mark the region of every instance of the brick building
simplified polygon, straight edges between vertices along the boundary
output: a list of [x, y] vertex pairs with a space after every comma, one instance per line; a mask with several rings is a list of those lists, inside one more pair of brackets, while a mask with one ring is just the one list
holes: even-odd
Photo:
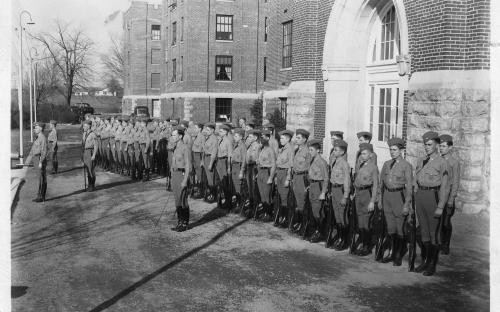
[[[204, 121], [214, 120], [225, 98], [231, 99], [231, 115], [233, 119], [248, 112], [247, 105], [257, 98], [262, 98], [267, 113], [277, 108], [286, 110], [287, 126], [292, 129], [302, 127], [310, 130], [316, 138], [324, 138], [324, 151], [330, 150], [329, 130], [343, 130], [349, 145], [350, 158], [355, 155], [357, 131], [368, 130], [374, 133], [373, 143], [381, 163], [390, 157], [385, 141], [395, 135], [408, 139], [407, 156], [412, 163], [423, 151], [421, 136], [428, 129], [455, 136], [456, 155], [462, 164], [462, 177], [457, 206], [465, 211], [476, 212], [489, 207], [490, 133], [489, 42], [490, 31], [489, 0], [260, 0], [256, 1], [206, 0], [163, 1], [162, 30], [168, 34], [163, 47], [165, 55], [161, 81], [161, 114]], [[224, 56], [231, 56], [231, 81], [217, 81], [216, 77], [227, 60]], [[227, 28], [227, 21], [219, 16], [232, 16], [232, 39], [226, 41], [227, 31], [218, 41], [219, 30]], [[173, 27], [179, 39], [179, 26], [183, 24], [183, 41], [172, 43]], [[173, 59], [176, 63], [176, 80], [172, 81]]]

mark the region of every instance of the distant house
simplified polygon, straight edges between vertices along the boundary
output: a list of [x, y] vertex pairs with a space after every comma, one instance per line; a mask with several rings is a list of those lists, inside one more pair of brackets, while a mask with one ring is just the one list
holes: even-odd
[[88, 95], [90, 94], [86, 91], [78, 91], [74, 92], [74, 95], [77, 96], [81, 96]]
[[111, 92], [107, 87], [106, 89], [100, 90], [95, 92], [95, 96], [116, 96], [116, 92]]

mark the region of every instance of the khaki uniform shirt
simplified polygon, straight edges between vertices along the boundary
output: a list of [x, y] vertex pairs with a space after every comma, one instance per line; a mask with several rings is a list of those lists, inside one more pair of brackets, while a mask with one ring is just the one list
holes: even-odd
[[293, 168], [294, 153], [293, 148], [290, 143], [287, 143], [286, 145], [279, 149], [278, 153], [277, 154], [277, 159], [276, 164], [278, 168], [283, 168], [287, 169], [287, 179], [290, 180], [291, 176], [292, 166]]
[[179, 140], [176, 144], [175, 148], [173, 152], [172, 161], [172, 169], [181, 169], [181, 168], [185, 169], [185, 178], [186, 180], [189, 175], [189, 171], [191, 167], [191, 151], [189, 147], [182, 141]]
[[241, 164], [240, 169], [241, 167], [240, 173], [243, 173], [246, 165], [246, 155], [247, 149], [245, 143], [242, 141], [239, 142], [234, 145], [231, 156], [231, 161], [232, 163], [236, 162]]
[[202, 152], [203, 150], [206, 139], [204, 134], [200, 132], [197, 135], [193, 142], [192, 149], [193, 152]]
[[227, 136], [225, 137], [223, 137], [218, 146], [217, 152], [217, 156], [220, 157], [230, 157], [230, 156], [232, 153], [232, 145], [233, 145], [230, 138]]
[[40, 132], [37, 137], [32, 146], [29, 154], [26, 160], [26, 164], [30, 164], [33, 157], [34, 156], [40, 156], [40, 162], [42, 162], [46, 159], [47, 153], [47, 140], [45, 136], [42, 132]]
[[275, 135], [271, 135], [269, 142], [269, 144], [273, 149], [275, 152], [275, 154], [278, 154], [279, 148], [279, 142], [277, 140], [274, 136]]
[[[411, 201], [413, 180], [412, 173], [412, 167], [410, 163], [405, 160], [401, 157], [397, 157], [391, 170], [391, 164], [395, 160], [391, 159], [385, 162], [381, 171], [380, 178], [380, 191], [382, 195], [386, 188], [394, 189], [404, 187], [405, 199], [405, 203], [409, 203]], [[381, 196], [378, 200], [381, 201]]]
[[371, 200], [372, 202], [376, 202], [378, 198], [379, 180], [379, 175], [378, 168], [376, 164], [372, 158], [363, 163], [364, 162], [360, 162], [360, 166], [357, 173], [356, 172], [356, 177], [354, 182], [354, 186], [358, 188], [365, 186], [372, 185]]
[[415, 182], [418, 186], [427, 187], [435, 187], [440, 186], [439, 191], [439, 200], [438, 207], [443, 208], [447, 201], [449, 188], [448, 183], [448, 173], [449, 171], [448, 166], [448, 162], [442, 157], [436, 153], [430, 155], [429, 161], [423, 167], [423, 162], [428, 157], [423, 157], [418, 159], [416, 168], [415, 173]]
[[276, 167], [276, 154], [274, 153], [274, 149], [270, 146], [264, 146], [260, 151], [258, 158], [257, 163], [260, 167], [264, 167], [271, 168]]
[[58, 140], [58, 136], [56, 128], [53, 128], [49, 133], [47, 138], [49, 143], [54, 143], [52, 144], [56, 145]]
[[305, 144], [303, 145], [298, 147], [298, 148], [295, 152], [293, 162], [293, 169], [295, 173], [300, 172], [308, 171], [311, 161], [311, 156], [309, 152], [308, 148]]
[[351, 178], [350, 180], [350, 173], [351, 169], [348, 163], [343, 156], [338, 158], [334, 158], [333, 162], [331, 165], [330, 183], [335, 184], [342, 184], [344, 191], [344, 199], [349, 197]]
[[88, 131], [83, 133], [82, 141], [82, 145], [83, 149], [91, 149], [92, 147], [93, 151], [92, 156], [96, 156], [95, 155], [97, 152], [98, 145], [97, 138], [96, 134], [91, 130]]
[[151, 143], [151, 137], [148, 129], [146, 128], [141, 128], [138, 132], [138, 136], [139, 142], [140, 144], [144, 144], [146, 145], [146, 149], [149, 148], [149, 147]]
[[258, 159], [260, 150], [260, 147], [256, 140], [247, 148], [247, 154], [246, 156], [247, 164], [250, 163], [256, 163]]
[[186, 129], [184, 136], [183, 137], [183, 142], [191, 149], [193, 144], [193, 140], [191, 135], [189, 134], [188, 133]]
[[212, 166], [217, 156], [218, 142], [218, 137], [214, 134], [210, 134], [204, 144], [203, 150], [205, 157], [209, 157], [210, 155], [211, 159], [210, 163]]
[[[362, 161], [360, 157], [360, 151], [358, 150], [356, 157], [355, 172], [358, 172], [360, 164], [362, 163]], [[376, 166], [377, 164], [377, 154], [373, 152], [372, 155], [372, 156], [369, 161], [375, 162], [374, 163]]]
[[328, 189], [329, 175], [327, 162], [318, 154], [312, 160], [308, 170], [308, 180], [322, 181], [322, 193], [326, 193]]
[[448, 154], [444, 156], [445, 159], [448, 163], [448, 183], [449, 187], [448, 204], [452, 205], [457, 195], [459, 185], [460, 177], [460, 166], [458, 160], [449, 154]]

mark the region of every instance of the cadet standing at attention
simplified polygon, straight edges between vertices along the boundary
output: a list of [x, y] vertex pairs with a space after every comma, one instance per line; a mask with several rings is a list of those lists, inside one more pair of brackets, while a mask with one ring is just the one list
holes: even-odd
[[[358, 132], [357, 135], [359, 144], [368, 143], [370, 143], [372, 138], [372, 133], [364, 131], [362, 132]], [[362, 161], [360, 158], [361, 149], [357, 152], [356, 156], [355, 171], [357, 174], [360, 165]], [[371, 157], [370, 160], [377, 164], [377, 154], [373, 152]]]
[[438, 152], [439, 137], [436, 132], [428, 131], [423, 136], [423, 140], [426, 156], [418, 159], [415, 174], [415, 184], [414, 186], [417, 190], [415, 194], [415, 203], [416, 211], [420, 227], [421, 237], [423, 245], [422, 252], [425, 256], [425, 261], [414, 270], [418, 273], [423, 272], [423, 275], [430, 276], [435, 273], [439, 253], [440, 239], [440, 225], [442, 213], [448, 199], [449, 186], [448, 185], [448, 163]]
[[452, 232], [452, 227], [451, 218], [455, 211], [455, 199], [457, 195], [460, 178], [460, 168], [458, 160], [452, 156], [453, 140], [451, 136], [446, 134], [440, 136], [440, 147], [439, 149], [441, 154], [448, 163], [448, 179], [449, 193], [446, 207], [443, 211], [443, 224], [442, 231], [441, 252], [445, 255], [449, 255], [449, 249]]
[[33, 144], [30, 151], [25, 163], [27, 166], [31, 163], [34, 156], [36, 159], [38, 164], [33, 165], [38, 168], [39, 186], [37, 196], [33, 201], [36, 202], [44, 202], [47, 188], [46, 168], [47, 162], [47, 140], [43, 133], [44, 128], [45, 124], [37, 121], [34, 125], [34, 130], [36, 135], [36, 139]]
[[95, 175], [95, 161], [98, 147], [98, 143], [96, 135], [90, 128], [91, 124], [89, 121], [84, 121], [84, 130], [82, 138], [83, 159], [84, 169], [86, 171], [88, 180], [88, 186], [87, 191], [91, 192], [94, 191], [96, 178]]
[[212, 199], [208, 202], [213, 202], [216, 198], [215, 182], [214, 177], [214, 172], [217, 155], [218, 142], [218, 138], [214, 132], [216, 127], [214, 123], [205, 123], [205, 131], [207, 134], [207, 138], [204, 145], [203, 150], [203, 160], [202, 164], [204, 168], [206, 174], [207, 180], [207, 186], [210, 191]]
[[247, 148], [247, 150], [251, 143], [249, 139], [248, 138], [250, 132], [255, 129], [255, 126], [253, 122], [248, 122], [245, 129], [246, 133], [245, 134], [245, 144]]
[[[333, 153], [334, 149], [334, 142], [337, 140], [343, 140], [343, 132], [341, 131], [330, 131], [332, 149], [331, 149], [329, 157], [329, 162], [328, 162], [330, 169], [333, 163], [336, 158]], [[344, 153], [346, 160], [347, 158], [347, 153]]]
[[219, 208], [224, 208], [229, 211], [231, 210], [232, 195], [230, 191], [231, 186], [229, 185], [230, 163], [230, 156], [232, 153], [232, 148], [233, 148], [231, 139], [228, 136], [230, 129], [227, 125], [224, 124], [219, 127], [219, 136], [221, 139], [218, 145], [217, 152], [217, 161], [216, 166], [219, 179], [219, 190], [223, 192], [225, 199], [224, 207]]
[[292, 207], [289, 207], [288, 197], [290, 189], [289, 187], [292, 175], [292, 171], [294, 154], [293, 146], [289, 143], [294, 133], [289, 130], [284, 130], [280, 132], [279, 131], [281, 148], [278, 151], [276, 163], [277, 168], [276, 181], [276, 185], [279, 196], [280, 214], [277, 221], [279, 221], [273, 225], [285, 228], [288, 226], [288, 222], [291, 218], [293, 214]]
[[269, 142], [271, 134], [270, 130], [263, 130], [261, 137], [261, 145], [262, 145], [257, 162], [258, 170], [257, 182], [264, 214], [261, 219], [264, 222], [270, 222], [273, 218], [273, 209], [271, 195], [272, 197], [272, 187], [276, 166], [276, 155], [273, 148], [271, 147]]
[[257, 161], [259, 156], [260, 149], [260, 145], [258, 141], [260, 137], [261, 131], [253, 129], [248, 131], [248, 138], [245, 144], [249, 143], [247, 150], [246, 158], [246, 162], [247, 166], [245, 170], [247, 179], [249, 201], [250, 205], [250, 209], [248, 214], [245, 215], [250, 218], [252, 212], [253, 212], [257, 209], [258, 199], [258, 190], [256, 190]]
[[140, 118], [140, 129], [138, 133], [139, 147], [140, 151], [140, 155], [142, 159], [142, 165], [138, 168], [143, 168], [144, 172], [140, 174], [143, 176], [142, 182], [147, 182], [150, 178], [150, 168], [151, 138], [150, 133], [147, 127], [147, 124], [149, 120], [146, 116]]
[[203, 131], [204, 124], [200, 123], [196, 123], [194, 126], [194, 133], [193, 131], [194, 138], [192, 146], [193, 158], [193, 165], [196, 179], [195, 184], [195, 193], [194, 198], [198, 199], [203, 197], [202, 190], [202, 184], [201, 186], [202, 178], [202, 162], [203, 148], [206, 140]]
[[306, 218], [304, 216], [308, 183], [307, 177], [309, 166], [311, 162], [311, 156], [308, 149], [307, 144], [306, 145], [309, 136], [309, 132], [303, 129], [296, 129], [295, 141], [298, 146], [294, 153], [292, 187], [296, 202], [296, 207], [294, 219], [293, 226], [293, 232], [300, 235], [304, 234]]
[[110, 168], [111, 172], [116, 172], [116, 149], [115, 151], [116, 145], [116, 138], [115, 140], [116, 135], [117, 123], [116, 118], [118, 117], [112, 116], [110, 121], [111, 127], [109, 135], [110, 135], [109, 139], [111, 140], [109, 141], [110, 147], [110, 158], [111, 164]]
[[380, 178], [380, 197], [378, 201], [384, 212], [391, 249], [389, 255], [381, 260], [384, 264], [392, 261], [394, 266], [401, 266], [404, 249], [406, 243], [403, 237], [403, 227], [404, 219], [409, 213], [411, 209], [412, 193], [412, 167], [406, 160], [402, 158], [402, 151], [405, 145], [404, 139], [396, 138], [392, 138], [388, 140], [388, 144], [390, 151], [391, 159], [385, 162], [382, 168]]
[[334, 158], [332, 163], [330, 166], [331, 171], [330, 178], [330, 183], [331, 205], [333, 212], [333, 220], [329, 220], [333, 223], [335, 220], [337, 233], [333, 238], [331, 236], [333, 232], [333, 226], [331, 227], [327, 237], [325, 246], [340, 251], [347, 249], [349, 241], [349, 225], [347, 221], [345, 209], [349, 199], [350, 187], [351, 182], [350, 175], [351, 169], [345, 157], [347, 151], [348, 145], [344, 140], [338, 139], [333, 142], [333, 154]]
[[369, 143], [362, 143], [358, 146], [360, 147], [359, 158], [359, 166], [354, 183], [355, 189], [356, 212], [357, 214], [358, 228], [360, 236], [359, 239], [363, 245], [362, 248], [355, 245], [353, 253], [360, 256], [365, 256], [371, 253], [371, 235], [369, 225], [370, 214], [374, 211], [375, 205], [378, 198], [378, 194], [379, 174], [377, 164], [373, 159], [373, 146]]
[[316, 243], [323, 239], [321, 229], [323, 222], [323, 216], [321, 214], [321, 209], [325, 199], [328, 190], [329, 178], [329, 172], [327, 163], [320, 154], [321, 144], [322, 140], [316, 139], [308, 141], [309, 151], [312, 159], [308, 170], [309, 190], [309, 200], [311, 207], [312, 214], [309, 221], [312, 226], [313, 233], [309, 240], [313, 243]]
[[58, 149], [58, 136], [56, 126], [57, 128], [57, 121], [53, 120], [50, 120], [50, 131], [48, 135], [48, 149], [52, 166], [52, 174], [57, 174], [58, 170], [58, 159], [57, 155]]
[[175, 199], [176, 210], [178, 218], [178, 225], [172, 230], [182, 232], [188, 230], [189, 218], [190, 212], [188, 202], [188, 185], [189, 173], [191, 169], [191, 149], [184, 143], [183, 138], [185, 132], [185, 128], [181, 126], [178, 126], [173, 129], [171, 138], [170, 138], [175, 145], [172, 160], [171, 172], [172, 182], [172, 186]]
[[236, 200], [236, 208], [234, 212], [238, 213], [242, 212], [244, 203], [243, 199], [242, 188], [243, 181], [246, 164], [246, 153], [247, 149], [245, 144], [243, 140], [245, 132], [242, 128], [236, 128], [234, 131], [234, 144], [231, 156], [231, 174], [233, 187], [235, 192]]
[[274, 151], [276, 155], [278, 154], [279, 146], [279, 144], [275, 136], [275, 128], [274, 124], [270, 123], [269, 123], [265, 125], [264, 124], [263, 129], [270, 131], [270, 134], [269, 145]]

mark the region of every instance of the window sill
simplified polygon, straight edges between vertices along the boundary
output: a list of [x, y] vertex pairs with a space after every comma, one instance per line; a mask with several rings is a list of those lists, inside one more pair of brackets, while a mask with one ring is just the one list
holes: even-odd
[[292, 67], [289, 67], [285, 68], [281, 68], [280, 71], [288, 71], [292, 70]]
[[235, 1], [236, 0], [216, 0], [216, 2], [227, 2], [231, 3]]
[[161, 39], [151, 39], [151, 41], [161, 41]]
[[158, 91], [161, 89], [159, 88], [150, 88], [150, 90]]
[[234, 81], [230, 80], [217, 80], [217, 79], [213, 81], [218, 82], [227, 83], [231, 83]]
[[226, 40], [216, 39], [216, 42], [227, 43], [232, 43], [235, 41], [233, 40]]

